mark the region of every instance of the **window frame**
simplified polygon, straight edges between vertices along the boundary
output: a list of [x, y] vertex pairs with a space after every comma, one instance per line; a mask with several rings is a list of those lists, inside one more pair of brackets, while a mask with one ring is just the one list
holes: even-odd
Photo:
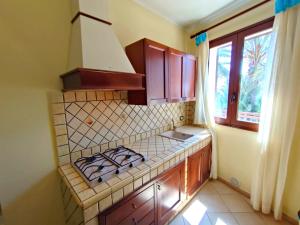
[[229, 84], [228, 96], [227, 115], [226, 119], [218, 117], [215, 117], [215, 122], [218, 124], [238, 128], [258, 132], [259, 124], [249, 122], [241, 121], [237, 120], [238, 106], [239, 100], [240, 72], [242, 64], [244, 43], [244, 38], [249, 35], [254, 34], [258, 32], [272, 28], [274, 21], [274, 17], [273, 17], [257, 23], [244, 28], [226, 35], [213, 40], [209, 42], [209, 47], [210, 49], [229, 42], [232, 42], [231, 61], [230, 65]]

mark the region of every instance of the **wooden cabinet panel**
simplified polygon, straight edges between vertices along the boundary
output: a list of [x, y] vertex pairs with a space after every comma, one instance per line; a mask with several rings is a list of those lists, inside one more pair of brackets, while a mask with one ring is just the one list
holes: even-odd
[[169, 49], [169, 56], [168, 54], [169, 60], [169, 102], [174, 102], [181, 101], [182, 99], [182, 85], [183, 79], [182, 81], [183, 63], [183, 57], [185, 55], [181, 52], [174, 49]]
[[153, 210], [155, 209], [155, 197], [154, 184], [152, 183], [142, 188], [130, 196], [106, 211], [100, 215], [100, 224], [106, 225], [133, 224], [137, 223]]
[[184, 162], [171, 169], [158, 180], [156, 185], [157, 191], [157, 224], [162, 225], [166, 223], [176, 212], [177, 207], [181, 204], [184, 196]]
[[182, 98], [185, 100], [194, 100], [195, 98], [195, 85], [197, 74], [197, 59], [195, 56], [191, 55], [185, 55], [183, 58], [183, 63], [182, 90]]
[[164, 45], [158, 43], [147, 39], [142, 39], [130, 45], [125, 48], [127, 55], [131, 63], [135, 70], [146, 75], [146, 77], [143, 82], [143, 86], [145, 89], [145, 91], [128, 91], [128, 103], [138, 105], [146, 105], [158, 103], [162, 103], [167, 102], [168, 98], [168, 47]]
[[200, 151], [188, 157], [188, 194], [191, 195], [200, 187], [201, 181], [201, 170], [200, 172], [201, 166], [200, 167], [201, 159], [201, 153]]
[[147, 84], [146, 86], [148, 91], [147, 94], [148, 101], [153, 101], [166, 102], [167, 100], [167, 73], [167, 66], [166, 68], [167, 62], [167, 48], [163, 46], [160, 46], [156, 44], [147, 42], [146, 47], [146, 73], [147, 75], [146, 80]]
[[151, 212], [147, 214], [144, 218], [139, 221], [138, 225], [150, 225], [155, 224], [155, 210], [152, 210]]
[[117, 224], [122, 225], [130, 225], [143, 224], [148, 225], [155, 221], [154, 208], [154, 198], [151, 198], [150, 200], [143, 205], [137, 208], [134, 213], [129, 216], [123, 220], [122, 220]]
[[201, 167], [201, 184], [203, 184], [208, 178], [209, 180], [211, 168], [211, 145], [209, 145], [205, 147], [201, 150], [201, 163], [200, 161]]
[[188, 184], [187, 182], [188, 188], [188, 193], [190, 196], [210, 177], [211, 161], [211, 144], [208, 145], [194, 154], [188, 157]]

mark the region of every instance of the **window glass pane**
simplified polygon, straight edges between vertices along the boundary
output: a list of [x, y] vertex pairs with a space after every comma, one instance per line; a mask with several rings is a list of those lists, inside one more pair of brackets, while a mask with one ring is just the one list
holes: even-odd
[[243, 56], [240, 77], [240, 87], [238, 107], [238, 111], [237, 120], [242, 121], [253, 123], [259, 123], [261, 109], [262, 91], [262, 86], [265, 74], [265, 70], [268, 56], [268, 49], [270, 45], [271, 35], [272, 30], [271, 29], [244, 37], [244, 43]]
[[209, 74], [211, 76], [215, 76], [216, 80], [215, 105], [215, 117], [226, 119], [227, 118], [228, 104], [229, 81], [230, 73], [231, 57], [232, 43], [230, 42], [210, 49]]

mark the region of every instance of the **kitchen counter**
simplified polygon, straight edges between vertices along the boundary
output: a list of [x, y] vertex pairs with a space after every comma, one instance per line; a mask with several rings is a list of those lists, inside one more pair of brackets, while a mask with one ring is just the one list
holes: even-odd
[[120, 200], [152, 179], [156, 177], [164, 171], [184, 160], [190, 155], [209, 144], [211, 137], [208, 130], [195, 126], [183, 126], [176, 129], [177, 131], [195, 135], [184, 142], [178, 141], [156, 135], [129, 144], [125, 144], [124, 146], [144, 155], [147, 160], [143, 163], [126, 171], [114, 176], [109, 180], [102, 182], [98, 185], [92, 188], [88, 185], [77, 171], [69, 164], [59, 167], [58, 170], [63, 180], [66, 187], [70, 192], [70, 196], [74, 199], [78, 206], [83, 210], [84, 220], [85, 222], [93, 218], [90, 217], [97, 216], [102, 211], [109, 207]]

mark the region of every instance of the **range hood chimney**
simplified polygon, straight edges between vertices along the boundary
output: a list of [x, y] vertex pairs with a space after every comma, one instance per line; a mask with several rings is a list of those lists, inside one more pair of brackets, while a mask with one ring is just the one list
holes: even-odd
[[69, 72], [61, 76], [63, 80], [65, 90], [76, 89], [106, 89], [129, 90], [142, 90], [142, 83], [144, 75], [136, 74], [120, 43], [112, 29], [111, 24], [108, 20], [108, 0], [71, 0], [72, 12], [72, 26], [70, 48], [68, 67]]

